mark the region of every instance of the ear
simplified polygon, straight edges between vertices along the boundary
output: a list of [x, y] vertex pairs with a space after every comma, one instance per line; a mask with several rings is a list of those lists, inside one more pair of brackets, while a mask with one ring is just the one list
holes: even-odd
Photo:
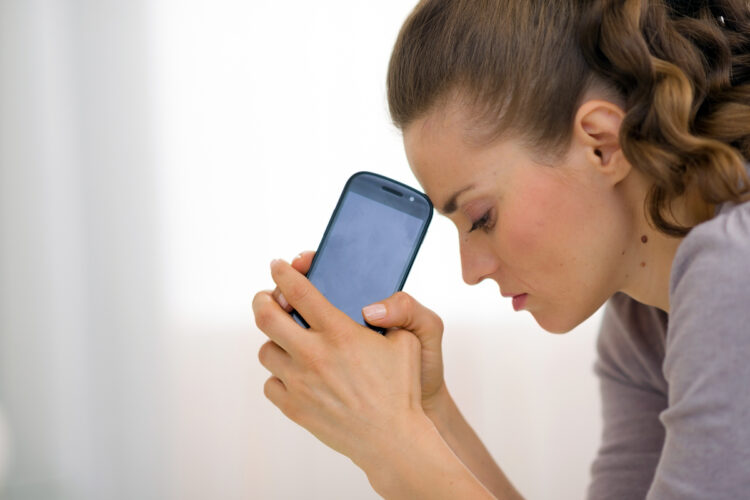
[[600, 172], [607, 175], [611, 182], [615, 184], [623, 179], [628, 173], [631, 167], [629, 163], [625, 158], [620, 147], [619, 138], [620, 126], [626, 113], [617, 105], [608, 101], [596, 99], [584, 102], [577, 111], [574, 122], [573, 140], [583, 151], [586, 159]]

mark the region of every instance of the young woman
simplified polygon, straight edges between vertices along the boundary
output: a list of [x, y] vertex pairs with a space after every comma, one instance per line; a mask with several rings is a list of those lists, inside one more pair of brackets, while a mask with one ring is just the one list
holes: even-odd
[[[393, 122], [402, 130], [409, 166], [440, 212], [458, 227], [464, 280], [471, 285], [492, 278], [517, 309], [526, 308], [546, 331], [561, 333], [571, 330], [607, 302], [597, 346], [604, 416], [603, 442], [593, 465], [588, 498], [713, 499], [746, 498], [750, 489], [750, 224], [750, 185], [747, 162], [750, 157], [750, 8], [746, 0], [671, 2], [657, 0], [428, 0], [419, 3], [400, 31], [388, 70], [388, 98]], [[362, 311], [371, 323], [391, 328], [384, 337], [362, 328], [331, 306], [303, 277], [312, 257], [307, 252], [291, 264], [275, 260], [270, 267], [277, 290], [257, 294], [253, 303], [256, 323], [271, 339], [260, 349], [259, 360], [272, 374], [264, 388], [265, 395], [289, 417], [362, 467], [376, 491], [387, 498], [516, 498], [520, 496], [457, 409], [444, 383], [441, 352], [442, 324], [439, 317], [402, 292]], [[313, 333], [300, 329], [286, 313], [293, 306], [309, 321]]]

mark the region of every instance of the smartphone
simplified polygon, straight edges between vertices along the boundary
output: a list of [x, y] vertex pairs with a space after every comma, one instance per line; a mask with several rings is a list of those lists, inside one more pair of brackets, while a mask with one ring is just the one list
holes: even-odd
[[[357, 322], [383, 334], [384, 329], [370, 325], [364, 320], [361, 310], [364, 306], [385, 299], [402, 289], [423, 240], [432, 217], [433, 205], [426, 195], [395, 180], [370, 172], [358, 172], [349, 178], [338, 201], [306, 276], [317, 289], [335, 306]], [[298, 324], [308, 328], [308, 324], [296, 310], [291, 312]]]

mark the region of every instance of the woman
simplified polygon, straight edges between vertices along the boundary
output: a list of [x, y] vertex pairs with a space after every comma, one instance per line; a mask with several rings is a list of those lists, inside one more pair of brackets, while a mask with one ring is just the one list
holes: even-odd
[[[452, 220], [459, 230], [463, 277], [469, 285], [493, 278], [518, 309], [525, 307], [545, 330], [558, 333], [570, 331], [607, 302], [597, 347], [604, 415], [603, 442], [593, 465], [588, 498], [744, 498], [750, 490], [750, 252], [750, 186], [746, 162], [750, 156], [750, 11], [746, 1], [666, 2], [659, 0], [428, 0], [420, 3], [402, 26], [388, 71], [388, 99], [393, 122], [402, 130], [407, 158], [415, 175], [440, 212]], [[521, 497], [456, 408], [443, 380], [441, 349], [442, 325], [439, 317], [402, 292], [362, 311], [370, 323], [390, 328], [386, 336], [374, 335], [333, 308], [303, 277], [312, 257], [307, 252], [291, 264], [275, 260], [270, 267], [277, 290], [257, 294], [253, 303], [257, 325], [271, 338], [259, 351], [260, 362], [272, 373], [264, 388], [265, 395], [289, 417], [362, 467], [376, 491], [387, 498], [517, 498]], [[300, 329], [286, 314], [294, 306], [308, 319], [315, 335]]]

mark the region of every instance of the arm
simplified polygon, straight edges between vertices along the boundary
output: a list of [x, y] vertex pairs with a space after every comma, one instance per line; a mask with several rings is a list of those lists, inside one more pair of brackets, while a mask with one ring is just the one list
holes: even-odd
[[372, 449], [371, 455], [362, 463], [357, 463], [365, 472], [375, 491], [388, 500], [434, 499], [439, 500], [466, 499], [489, 500], [497, 498], [501, 500], [516, 498], [506, 496], [494, 497], [456, 455], [441, 436], [437, 429], [425, 414], [420, 412], [387, 439], [380, 440], [380, 446]]
[[607, 304], [597, 340], [597, 359], [593, 369], [599, 379], [602, 407], [602, 426], [601, 445], [590, 469], [591, 479], [586, 496], [587, 500], [620, 499], [644, 499], [652, 481], [664, 440], [664, 430], [658, 416], [667, 406], [667, 385], [661, 372], [667, 321], [666, 314], [653, 307], [639, 303], [621, 292], [613, 296]]
[[261, 291], [252, 299], [256, 325], [270, 338], [259, 350], [259, 361], [273, 374], [264, 384], [264, 395], [289, 418], [311, 432], [323, 443], [348, 457], [365, 472], [375, 490], [389, 499], [494, 499], [492, 495], [451, 450], [423, 410], [420, 377], [421, 343], [415, 335], [404, 329], [392, 329], [381, 335], [357, 323], [336, 308], [300, 273], [285, 262], [277, 260], [271, 263], [272, 276], [285, 300], [303, 315], [311, 328], [303, 329], [286, 312], [269, 291]]
[[659, 416], [666, 430], [664, 446], [648, 496], [648, 500], [681, 499], [725, 499], [746, 498], [750, 487], [750, 391], [747, 386], [750, 379], [750, 267], [750, 204], [744, 203], [731, 212], [695, 227], [681, 244], [675, 258], [670, 289], [670, 313], [663, 370], [669, 385], [669, 407]]
[[425, 408], [425, 412], [452, 451], [485, 487], [498, 499], [511, 499], [515, 500], [523, 498], [514, 487], [494, 460], [482, 442], [460, 412], [445, 386], [443, 385], [436, 400], [436, 404], [429, 408]]
[[371, 316], [366, 308], [362, 311], [370, 323], [387, 328], [402, 328], [412, 332], [421, 342], [421, 405], [424, 412], [431, 421], [444, 442], [452, 452], [498, 499], [517, 499], [521, 497], [502, 472], [478, 437], [461, 414], [447, 390], [444, 381], [441, 343], [443, 328], [442, 320], [433, 312], [420, 304], [405, 292], [399, 292], [379, 303], [384, 307], [379, 316]]

